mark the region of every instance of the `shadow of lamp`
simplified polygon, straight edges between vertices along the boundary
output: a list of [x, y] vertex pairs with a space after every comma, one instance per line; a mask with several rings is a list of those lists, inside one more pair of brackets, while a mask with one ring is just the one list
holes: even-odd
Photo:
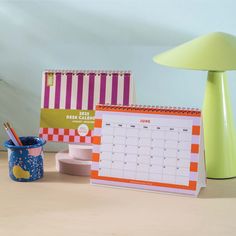
[[154, 61], [159, 64], [171, 67], [187, 69], [208, 71], [208, 78], [206, 83], [205, 96], [203, 108], [203, 121], [204, 129], [205, 151], [207, 174], [207, 178], [227, 178], [236, 177], [236, 138], [234, 125], [227, 79], [225, 71], [232, 70], [236, 70], [236, 37], [227, 33], [216, 32], [200, 37], [188, 42], [154, 57]]

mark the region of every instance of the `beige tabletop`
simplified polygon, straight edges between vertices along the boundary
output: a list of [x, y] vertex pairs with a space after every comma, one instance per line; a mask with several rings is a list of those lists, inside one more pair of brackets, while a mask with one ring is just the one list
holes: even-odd
[[10, 180], [8, 176], [8, 169], [6, 153], [0, 152], [0, 235], [5, 236], [29, 236], [27, 235], [42, 236], [49, 235], [54, 236], [67, 235], [85, 236], [89, 235], [94, 236], [118, 236], [122, 235], [129, 236], [137, 235], [154, 236], [177, 235], [186, 236], [202, 235], [227, 236], [236, 235], [236, 179], [226, 180], [208, 180], [208, 184], [207, 188], [202, 190], [198, 198], [178, 196], [159, 193], [146, 192], [134, 190], [113, 188], [98, 186], [93, 186], [89, 184], [89, 178], [72, 176], [61, 174], [56, 172], [55, 167], [54, 154], [45, 154], [45, 177], [39, 181], [28, 183], [20, 183]]

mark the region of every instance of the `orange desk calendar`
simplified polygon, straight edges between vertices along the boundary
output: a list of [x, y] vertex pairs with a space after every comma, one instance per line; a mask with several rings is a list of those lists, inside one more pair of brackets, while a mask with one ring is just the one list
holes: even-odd
[[93, 130], [94, 122], [95, 105], [99, 103], [104, 104], [106, 103], [127, 105], [135, 103], [134, 90], [134, 84], [130, 71], [93, 71], [71, 70], [48, 70], [43, 73], [42, 84], [42, 92], [40, 124], [40, 129], [39, 133], [41, 137], [48, 141], [72, 143], [82, 143], [91, 144], [91, 131]]
[[91, 183], [105, 185], [134, 188], [146, 190], [170, 192], [197, 196], [201, 188], [206, 186], [203, 133], [201, 111], [197, 109], [162, 107], [123, 106], [109, 105], [98, 105], [96, 108], [92, 160]]

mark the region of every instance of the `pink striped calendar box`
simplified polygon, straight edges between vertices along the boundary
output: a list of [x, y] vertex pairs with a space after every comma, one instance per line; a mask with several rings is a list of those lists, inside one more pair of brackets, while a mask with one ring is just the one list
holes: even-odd
[[135, 94], [134, 83], [130, 71], [99, 71], [63, 70], [48, 70], [43, 73], [42, 84], [41, 109], [39, 135], [48, 141], [72, 143], [86, 143], [90, 144], [92, 142], [91, 138], [94, 125], [94, 120], [95, 106], [98, 104], [119, 104], [126, 105], [135, 104]]

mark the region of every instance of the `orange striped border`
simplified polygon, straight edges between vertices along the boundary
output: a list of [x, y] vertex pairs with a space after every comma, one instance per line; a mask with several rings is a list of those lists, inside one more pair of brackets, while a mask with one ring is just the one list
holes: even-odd
[[102, 119], [95, 119], [94, 124], [94, 128], [101, 128], [102, 126]]
[[190, 171], [193, 172], [197, 172], [198, 170], [198, 163], [196, 162], [191, 162], [190, 165]]
[[99, 162], [100, 158], [100, 154], [98, 153], [93, 153], [92, 156], [92, 161], [95, 162]]
[[192, 126], [192, 135], [200, 135], [200, 126]]
[[92, 143], [98, 145], [102, 144], [101, 143], [101, 136], [93, 136], [92, 139]]
[[197, 153], [195, 154], [199, 153], [199, 144], [192, 144], [191, 147], [191, 153]]
[[120, 178], [108, 177], [104, 176], [100, 176], [98, 175], [98, 171], [92, 170], [91, 173], [91, 178], [94, 179], [98, 179], [108, 181], [120, 182], [127, 183], [145, 185], [154, 186], [172, 188], [181, 189], [192, 190], [196, 190], [197, 182], [195, 181], [189, 181], [189, 185], [188, 186], [182, 185], [171, 184], [156, 182], [145, 181], [137, 180], [126, 179]]

